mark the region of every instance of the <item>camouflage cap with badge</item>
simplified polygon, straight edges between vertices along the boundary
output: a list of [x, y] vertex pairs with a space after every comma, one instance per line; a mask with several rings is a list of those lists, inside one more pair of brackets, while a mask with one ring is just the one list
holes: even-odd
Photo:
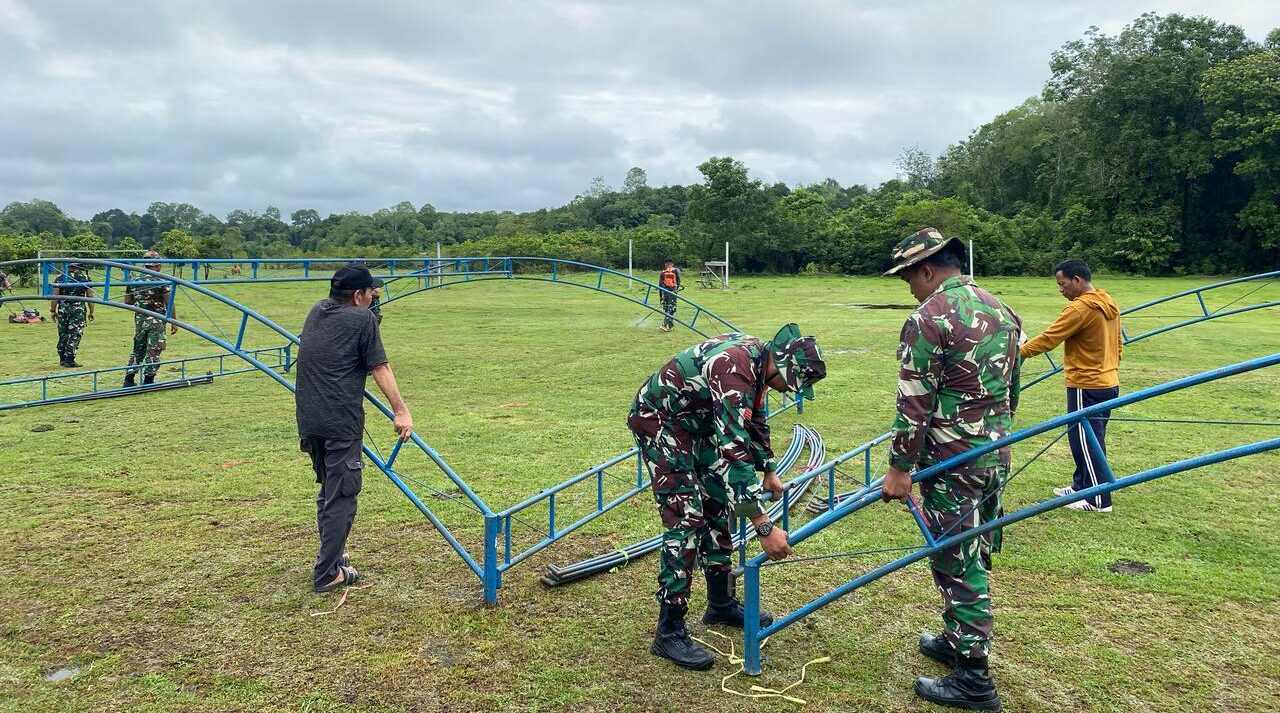
[[790, 390], [810, 400], [814, 399], [812, 385], [826, 376], [825, 363], [814, 336], [801, 336], [798, 324], [790, 323], [781, 328], [775, 336], [766, 345], [773, 356], [777, 369]]
[[936, 228], [926, 227], [903, 239], [895, 248], [892, 255], [894, 263], [890, 269], [883, 273], [883, 277], [896, 274], [904, 268], [914, 264], [942, 250], [954, 241], [961, 245], [963, 250], [963, 243], [957, 238], [944, 238]]

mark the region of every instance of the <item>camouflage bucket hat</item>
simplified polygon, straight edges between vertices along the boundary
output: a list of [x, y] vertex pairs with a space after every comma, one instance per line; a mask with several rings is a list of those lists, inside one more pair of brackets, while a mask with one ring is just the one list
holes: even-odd
[[887, 276], [896, 274], [902, 269], [918, 262], [938, 252], [954, 241], [960, 242], [958, 238], [944, 238], [936, 228], [926, 227], [905, 238], [895, 247], [892, 257], [894, 265], [882, 275]]
[[789, 389], [809, 400], [813, 400], [813, 384], [825, 377], [826, 373], [824, 360], [814, 337], [801, 335], [798, 325], [793, 322], [781, 328], [767, 346], [772, 354], [779, 372]]

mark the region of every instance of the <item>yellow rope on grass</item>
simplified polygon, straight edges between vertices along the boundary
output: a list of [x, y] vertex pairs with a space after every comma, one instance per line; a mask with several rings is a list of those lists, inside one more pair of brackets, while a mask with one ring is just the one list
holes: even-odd
[[[831, 658], [826, 656], [813, 659], [802, 666], [801, 675], [798, 680], [780, 690], [751, 685], [748, 693], [729, 688], [727, 684], [729, 680], [745, 672], [744, 664], [745, 660], [737, 655], [734, 639], [709, 629], [706, 632], [725, 639], [730, 642], [730, 651], [726, 652], [704, 640], [694, 637], [690, 637], [696, 642], [727, 658], [731, 664], [739, 664], [738, 670], [722, 678], [721, 690], [726, 693], [750, 699], [779, 698], [786, 701], [803, 705], [807, 704], [807, 700], [786, 694], [787, 692], [800, 685], [806, 680], [807, 668], [811, 665], [830, 662]], [[769, 640], [767, 637], [761, 644], [762, 650]]]

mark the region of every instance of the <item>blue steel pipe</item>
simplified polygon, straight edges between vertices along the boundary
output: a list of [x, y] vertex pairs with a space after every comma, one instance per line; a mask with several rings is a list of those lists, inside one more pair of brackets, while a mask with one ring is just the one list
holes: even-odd
[[[1280, 363], [1280, 352], [1193, 375], [1148, 388], [1048, 420], [918, 471], [911, 477], [914, 483], [985, 454], [1039, 434], [1080, 422], [1087, 423], [1094, 415], [1175, 391]], [[796, 612], [780, 618], [772, 625], [761, 630], [754, 624], [758, 619], [747, 619], [744, 642], [748, 664], [754, 663], [754, 672], [759, 673], [759, 641], [828, 602], [871, 580], [864, 575], [856, 586], [845, 585]], [[790, 534], [789, 541], [794, 546], [832, 524], [880, 499], [880, 488], [874, 487], [860, 492]], [[1073, 501], [1179, 471], [1167, 465], [1143, 473], [1117, 480], [1112, 476], [1108, 482], [1047, 502], [1054, 504], [1016, 519], [1022, 519]], [[1280, 439], [1273, 439], [1179, 462], [1183, 470], [1278, 447]], [[754, 582], [755, 586], [744, 591], [746, 602], [758, 612], [760, 595], [758, 569], [767, 559], [760, 553], [744, 565], [746, 583]], [[960, 540], [953, 536], [937, 542], [934, 548], [943, 548]], [[908, 564], [928, 554], [918, 556], [910, 555], [899, 560]], [[1100, 452], [1100, 446], [1094, 437], [1087, 446]], [[1085, 427], [1086, 439], [1092, 432], [1092, 427]], [[984, 528], [964, 533], [983, 532], [993, 528]], [[886, 569], [875, 579], [897, 568]]]
[[[759, 675], [761, 671], [759, 641], [778, 632], [826, 605], [870, 583], [940, 551], [995, 530], [1077, 501], [1129, 487], [1170, 475], [1280, 448], [1279, 437], [1178, 461], [1048, 500], [1002, 516], [979, 526], [937, 541], [931, 546], [925, 546], [843, 584], [788, 614], [779, 617], [768, 627], [750, 627], [748, 642], [754, 638], [754, 646], [749, 645], [745, 653], [747, 674]], [[747, 564], [745, 582], [748, 592], [759, 592], [759, 558]], [[758, 621], [759, 597], [747, 595], [744, 605], [748, 607], [748, 618], [752, 605], [756, 613], [756, 619], [747, 618], [747, 622]]]
[[[1270, 366], [1280, 363], [1280, 353], [1269, 355], [1185, 377], [1141, 390], [1053, 418], [978, 447], [918, 471], [913, 478], [914, 482], [975, 459], [979, 456], [1051, 430], [1057, 429], [1104, 412], [1116, 409], [1170, 392]], [[846, 501], [811, 521], [791, 534], [790, 541], [795, 545], [848, 514], [852, 505], [852, 501]], [[753, 561], [760, 564], [763, 556], [757, 556]], [[867, 493], [878, 497], [878, 491]]]
[[[243, 313], [251, 315], [255, 320], [286, 338], [292, 345], [300, 345], [300, 339], [263, 315], [220, 294], [187, 280], [152, 270], [120, 262], [86, 258], [75, 261], [82, 264], [127, 269], [153, 276], [177, 286], [182, 286], [213, 299]], [[175, 324], [241, 357], [266, 373], [291, 392], [295, 390], [294, 385], [269, 367], [236, 346], [199, 328], [166, 315], [148, 311], [139, 307], [95, 298], [67, 296], [56, 296], [58, 300], [87, 302], [125, 309], [150, 316], [155, 316], [166, 322]], [[433, 449], [414, 432], [410, 437], [470, 500], [486, 515], [491, 515], [492, 511]], [[394, 413], [370, 392], [366, 389], [365, 398], [387, 417], [394, 420]], [[27, 259], [0, 263], [0, 266], [17, 266], [38, 263], [45, 272], [47, 264], [56, 260]], [[25, 299], [21, 297], [3, 297], [1, 301]], [[365, 452], [372, 453], [366, 445]]]

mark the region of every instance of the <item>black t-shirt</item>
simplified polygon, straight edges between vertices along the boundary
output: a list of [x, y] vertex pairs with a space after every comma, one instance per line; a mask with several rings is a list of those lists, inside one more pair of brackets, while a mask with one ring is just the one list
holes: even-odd
[[297, 365], [296, 413], [299, 435], [347, 440], [361, 438], [364, 420], [363, 393], [368, 373], [388, 361], [373, 313], [366, 308], [338, 303], [326, 298], [312, 308], [305, 321]]

